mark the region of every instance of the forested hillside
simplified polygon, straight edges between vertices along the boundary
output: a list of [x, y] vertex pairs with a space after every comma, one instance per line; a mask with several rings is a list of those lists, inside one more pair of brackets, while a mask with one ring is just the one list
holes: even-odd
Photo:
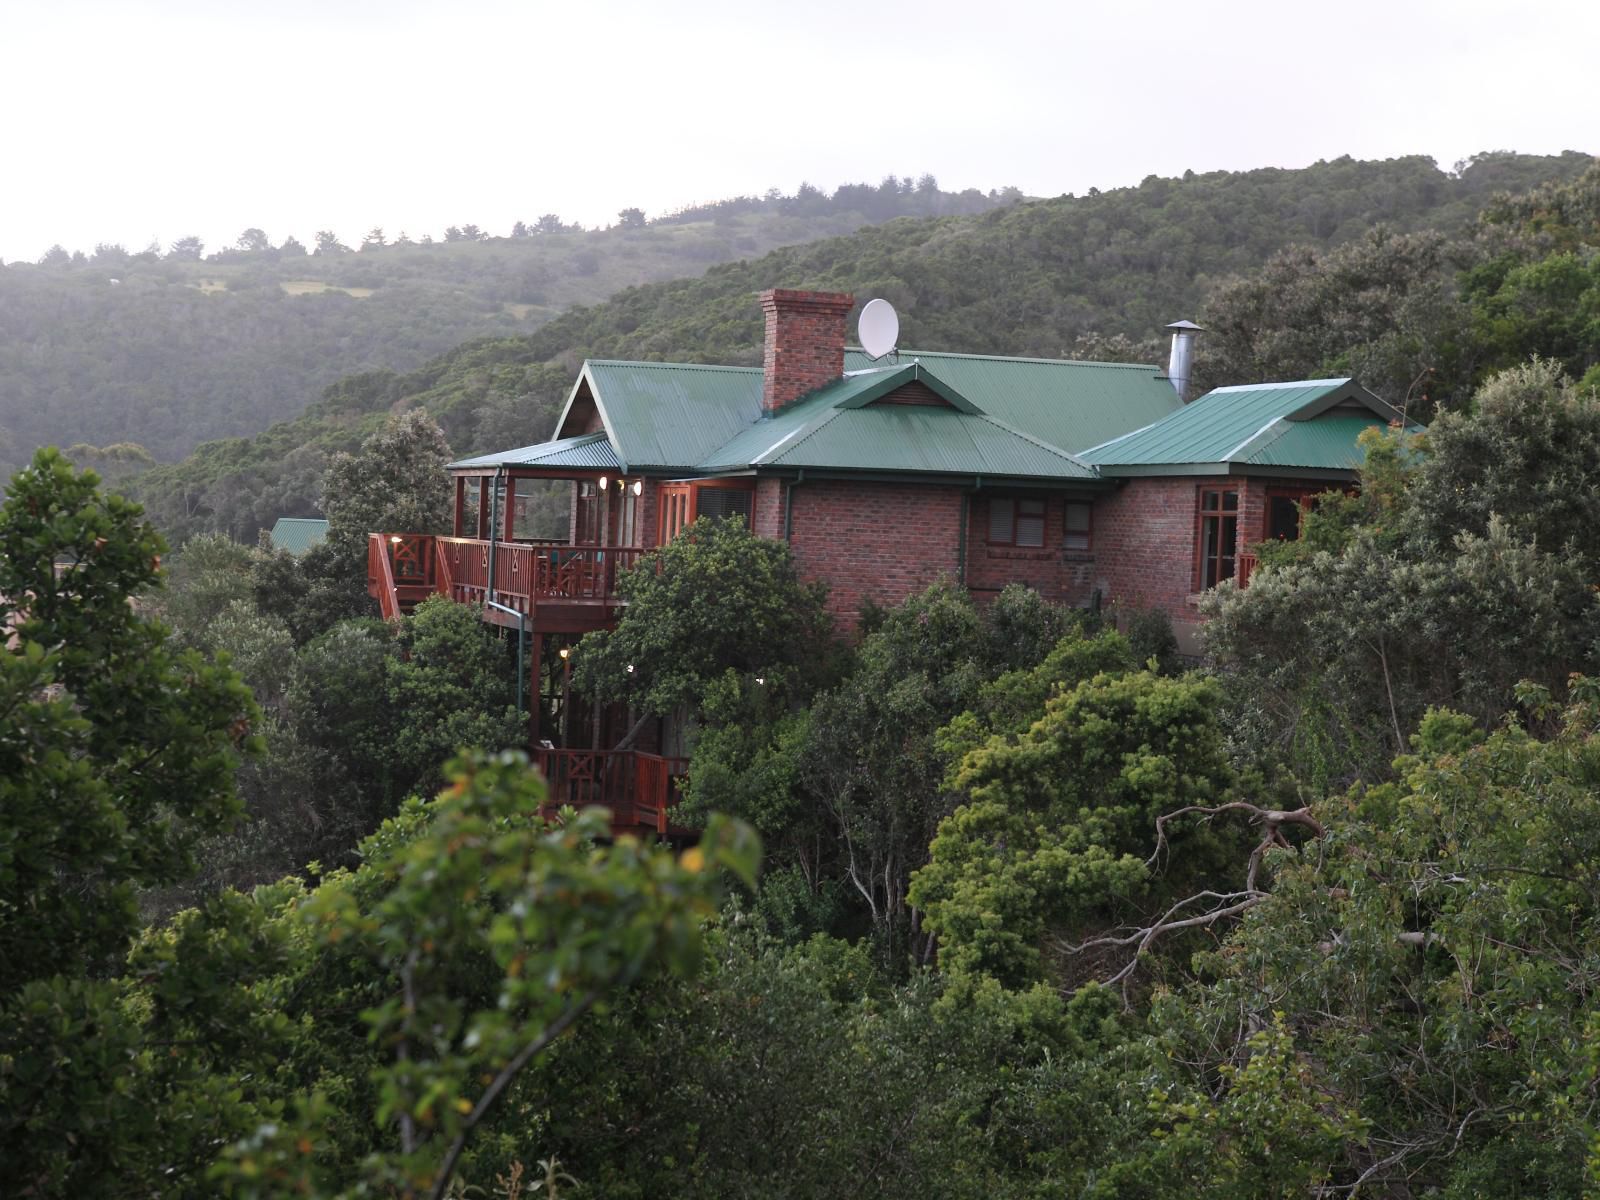
[[[409, 374], [378, 371], [340, 381], [300, 417], [252, 439], [207, 443], [183, 464], [149, 473], [138, 487], [160, 525], [178, 537], [213, 528], [247, 540], [277, 516], [315, 512], [320, 474], [330, 450], [351, 448], [389, 411], [423, 405], [441, 421], [455, 451], [466, 453], [542, 439], [583, 357], [627, 357], [724, 362], [758, 362], [761, 320], [752, 295], [766, 286], [821, 287], [889, 298], [902, 313], [902, 345], [969, 352], [1157, 360], [1161, 324], [1198, 315], [1227, 331], [1207, 363], [1212, 381], [1256, 367], [1270, 345], [1272, 369], [1304, 372], [1346, 364], [1384, 392], [1405, 392], [1414, 360], [1437, 360], [1468, 384], [1488, 365], [1453, 353], [1462, 320], [1455, 274], [1466, 264], [1489, 261], [1478, 216], [1494, 196], [1578, 177], [1592, 160], [1574, 152], [1557, 158], [1497, 154], [1480, 156], [1451, 173], [1418, 156], [1381, 162], [1338, 160], [1305, 168], [1148, 179], [1136, 188], [1015, 205], [979, 215], [899, 221], [713, 268], [700, 277], [628, 288], [603, 304], [573, 310], [525, 336], [465, 344]], [[1496, 253], [1536, 257], [1546, 234], [1498, 242]], [[1288, 318], [1320, 322], [1312, 336], [1293, 343], [1272, 325]]]
[[[1182, 662], [1164, 614], [1062, 608], [1015, 584], [982, 604], [948, 581], [864, 617], [856, 639], [833, 639], [822, 586], [804, 581], [788, 543], [705, 518], [625, 575], [623, 616], [571, 645], [561, 690], [651, 715], [688, 714], [694, 729], [680, 820], [695, 845], [610, 835], [602, 810], [542, 812], [551, 793], [523, 753], [522, 649], [469, 607], [435, 596], [392, 623], [362, 616], [365, 530], [440, 526], [450, 509], [443, 433], [421, 410], [400, 415], [330, 470], [330, 538], [302, 558], [202, 536], [171, 557], [139, 511], [47, 449], [10, 483], [0, 517], [0, 712], [0, 1141], [10, 1191], [25, 1196], [413, 1197], [962, 1200], [1577, 1200], [1600, 1191], [1600, 407], [1548, 358], [1499, 372], [1421, 436], [1371, 433], [1359, 493], [1321, 496], [1300, 540], [1266, 545], [1248, 586], [1210, 589], [1203, 665]], [[1528, 206], [1557, 238], [1600, 215], [1566, 189]], [[1561, 335], [1569, 311], [1523, 309], [1522, 339]]]
[[803, 185], [794, 195], [736, 198], [649, 220], [637, 209], [624, 209], [610, 229], [582, 231], [551, 213], [494, 238], [474, 225], [451, 226], [439, 241], [374, 228], [354, 247], [323, 230], [309, 249], [292, 236], [275, 245], [264, 230], [247, 228], [233, 245], [210, 253], [195, 237], [133, 253], [121, 246], [101, 245], [88, 254], [55, 247], [39, 263], [0, 267], [0, 469], [15, 469], [41, 444], [140, 444], [158, 461], [176, 461], [205, 439], [251, 434], [301, 412], [320, 391], [341, 377], [373, 369], [408, 370], [470, 338], [525, 333], [574, 304], [590, 304], [630, 285], [696, 273], [713, 264], [848, 231], [893, 217], [983, 212], [1020, 200], [1016, 191], [943, 193], [932, 178], [889, 177], [881, 185], [844, 185], [830, 196]]

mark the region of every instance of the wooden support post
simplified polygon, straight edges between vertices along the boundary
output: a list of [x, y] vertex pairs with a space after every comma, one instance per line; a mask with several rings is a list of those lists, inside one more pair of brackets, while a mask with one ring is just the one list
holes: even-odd
[[531, 639], [530, 663], [529, 667], [530, 675], [529, 733], [528, 738], [530, 750], [537, 752], [541, 738], [540, 722], [542, 702], [542, 687], [541, 664], [543, 646], [547, 635], [535, 632]]
[[465, 477], [457, 476], [454, 480], [454, 501], [452, 527], [452, 535], [456, 537], [463, 536]]
[[504, 510], [502, 520], [502, 529], [498, 536], [504, 541], [512, 541], [515, 522], [514, 513], [516, 480], [514, 476], [507, 475], [505, 482], [505, 489]]

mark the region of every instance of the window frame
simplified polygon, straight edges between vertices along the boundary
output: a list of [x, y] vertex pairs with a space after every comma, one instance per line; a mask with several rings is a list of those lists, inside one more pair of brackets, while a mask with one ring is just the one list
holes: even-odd
[[[1063, 505], [1062, 550], [1066, 552], [1077, 554], [1092, 553], [1094, 545], [1094, 505], [1092, 500], [1083, 500], [1065, 499]], [[1075, 506], [1083, 508], [1087, 514], [1087, 524], [1083, 530], [1075, 530], [1070, 527], [1069, 520], [1070, 510]], [[1067, 540], [1075, 536], [1080, 536], [1085, 540], [1081, 546], [1069, 545]]]
[[[1267, 486], [1264, 494], [1260, 542], [1279, 540], [1283, 541], [1298, 540], [1303, 533], [1303, 523], [1306, 513], [1315, 507], [1314, 502], [1316, 498], [1331, 491], [1354, 496], [1355, 492], [1348, 484], [1343, 488], [1334, 483], [1299, 485], [1275, 484]], [[1271, 528], [1273, 500], [1287, 499], [1294, 502], [1299, 510], [1295, 537], [1275, 539], [1271, 537]]]
[[[987, 501], [985, 532], [985, 545], [1011, 547], [1020, 549], [1043, 550], [1048, 542], [1049, 504], [1047, 498], [1036, 496], [990, 496]], [[1036, 504], [1040, 507], [1037, 516], [1040, 531], [1038, 543], [1023, 542], [1018, 539], [1023, 514], [1020, 507], [1024, 504]], [[1005, 541], [994, 537], [994, 521], [995, 507], [999, 504], [1010, 506], [1010, 538]], [[1028, 514], [1031, 520], [1036, 514]]]
[[[1193, 582], [1195, 592], [1203, 592], [1237, 576], [1238, 570], [1240, 522], [1242, 518], [1244, 490], [1239, 484], [1205, 484], [1196, 487], [1195, 509]], [[1218, 552], [1213, 556], [1217, 564], [1217, 578], [1207, 584], [1206, 524], [1209, 520], [1217, 524]], [[1224, 551], [1220, 544], [1224, 523], [1231, 518], [1233, 523], [1233, 543]], [[1205, 505], [1207, 495], [1217, 496], [1217, 508], [1208, 510]], [[1223, 498], [1231, 494], [1234, 498], [1231, 508], [1223, 503]], [[1228, 565], [1227, 574], [1221, 573], [1224, 560]]]

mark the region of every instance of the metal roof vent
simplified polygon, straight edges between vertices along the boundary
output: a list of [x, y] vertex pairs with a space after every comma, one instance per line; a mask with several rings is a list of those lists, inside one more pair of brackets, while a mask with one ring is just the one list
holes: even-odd
[[1204, 331], [1202, 327], [1188, 320], [1180, 320], [1164, 327], [1173, 332], [1167, 372], [1167, 376], [1182, 402], [1187, 403], [1192, 374], [1195, 341], [1198, 334]]

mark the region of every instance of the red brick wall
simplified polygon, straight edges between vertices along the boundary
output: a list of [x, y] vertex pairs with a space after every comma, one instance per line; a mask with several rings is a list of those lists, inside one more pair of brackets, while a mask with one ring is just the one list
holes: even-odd
[[773, 412], [844, 374], [845, 318], [855, 302], [850, 294], [771, 289], [761, 293], [760, 301], [765, 317], [763, 408]]
[[802, 482], [793, 488], [791, 545], [803, 577], [829, 583], [829, 609], [842, 629], [853, 631], [862, 602], [869, 598], [882, 606], [893, 606], [942, 578], [957, 576], [962, 491], [959, 487], [818, 480]]
[[1045, 496], [1045, 529], [1042, 547], [1025, 547], [988, 544], [989, 502], [1001, 494], [980, 492], [969, 500], [966, 583], [980, 601], [995, 594], [1009, 583], [1018, 582], [1033, 588], [1049, 601], [1080, 606], [1087, 605], [1097, 582], [1099, 503], [1095, 504], [1091, 545], [1089, 551], [1064, 550], [1066, 496]]
[[753, 532], [759, 536], [780, 541], [784, 535], [784, 498], [785, 482], [778, 478], [761, 478], [756, 481], [752, 522]]
[[1161, 608], [1176, 622], [1197, 622], [1200, 614], [1192, 599], [1197, 593], [1198, 492], [1203, 488], [1224, 488], [1240, 493], [1236, 554], [1264, 538], [1266, 489], [1279, 481], [1240, 477], [1222, 478], [1176, 477], [1172, 478], [1135, 478], [1096, 505], [1095, 530], [1099, 578], [1108, 600], [1130, 608]]
[[1095, 526], [1097, 561], [1107, 600], [1132, 608], [1160, 608], [1176, 620], [1194, 621], [1197, 614], [1187, 601], [1194, 590], [1196, 531], [1196, 495], [1201, 479], [1181, 478], [1135, 478], [1097, 503]]

